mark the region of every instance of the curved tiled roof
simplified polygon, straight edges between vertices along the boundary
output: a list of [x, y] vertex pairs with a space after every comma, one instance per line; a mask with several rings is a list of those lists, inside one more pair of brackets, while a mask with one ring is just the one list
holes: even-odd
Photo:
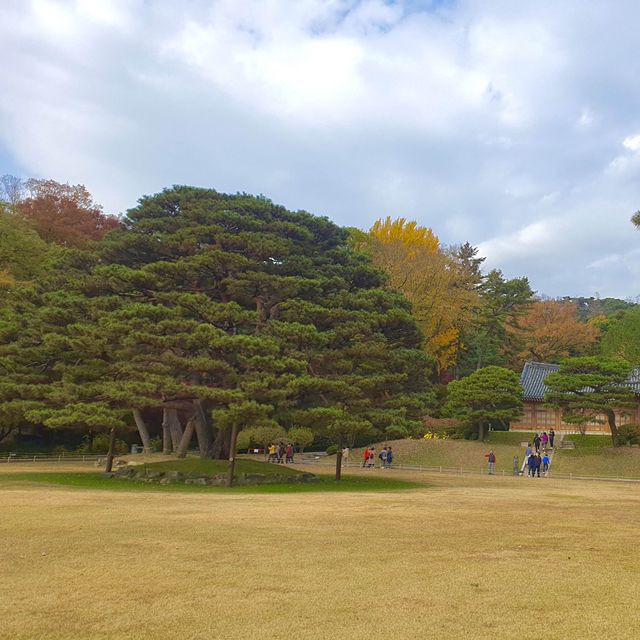
[[521, 383], [524, 389], [523, 398], [526, 400], [538, 400], [542, 401], [548, 389], [544, 383], [546, 376], [551, 373], [558, 371], [560, 367], [556, 364], [533, 362], [525, 362], [521, 377]]
[[[545, 394], [548, 390], [544, 382], [547, 375], [559, 370], [560, 366], [556, 364], [534, 362], [530, 361], [525, 363], [521, 376], [521, 381], [524, 391], [523, 396], [524, 400], [543, 401]], [[640, 366], [633, 369], [628, 378], [626, 384], [634, 391], [636, 395], [640, 395]]]

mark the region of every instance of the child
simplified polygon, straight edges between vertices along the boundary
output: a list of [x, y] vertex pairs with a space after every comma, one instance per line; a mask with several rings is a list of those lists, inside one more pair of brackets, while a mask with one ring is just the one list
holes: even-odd
[[550, 460], [548, 453], [545, 452], [545, 453], [542, 459], [542, 468], [544, 475], [548, 475], [547, 474], [549, 468]]

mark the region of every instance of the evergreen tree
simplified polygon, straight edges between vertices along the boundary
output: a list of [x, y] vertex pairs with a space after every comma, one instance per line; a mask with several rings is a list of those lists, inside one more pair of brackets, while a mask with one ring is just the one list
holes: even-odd
[[[162, 406], [165, 449], [184, 451], [194, 430], [202, 456], [233, 457], [238, 430], [258, 424], [310, 427], [316, 432], [337, 433], [336, 423], [346, 418], [368, 424], [373, 434], [397, 427], [408, 432], [417, 428], [431, 397], [429, 378], [433, 362], [420, 350], [422, 337], [401, 294], [382, 290], [382, 277], [365, 256], [355, 254], [347, 245], [347, 233], [326, 219], [284, 209], [263, 198], [223, 195], [211, 190], [177, 187], [145, 199], [123, 219], [123, 228], [111, 232], [97, 246], [97, 257], [84, 257], [84, 269], [62, 269], [52, 281], [23, 290], [20, 300], [30, 311], [7, 318], [7, 333], [13, 340], [0, 340], [0, 361], [9, 378], [7, 393], [42, 404], [26, 415], [58, 425], [62, 415], [69, 423], [85, 420], [88, 413], [96, 412], [109, 430], [131, 422], [131, 411], [139, 425], [144, 411]], [[25, 371], [26, 378], [18, 379], [10, 372]], [[180, 417], [186, 418], [188, 428], [183, 433]]]
[[479, 440], [483, 440], [488, 426], [494, 421], [506, 423], [519, 417], [522, 412], [522, 395], [523, 391], [517, 373], [494, 365], [477, 370], [468, 376], [460, 380], [452, 381], [447, 388], [447, 398], [444, 413], [459, 420], [464, 424], [477, 430]]
[[619, 359], [609, 359], [592, 356], [565, 359], [561, 364], [559, 371], [548, 375], [545, 379], [545, 384], [549, 390], [546, 395], [545, 402], [562, 410], [563, 421], [580, 425], [601, 415], [606, 417], [610, 428], [613, 446], [618, 446], [618, 436], [615, 411], [635, 408], [636, 404], [634, 393], [627, 383], [631, 370], [629, 363]]

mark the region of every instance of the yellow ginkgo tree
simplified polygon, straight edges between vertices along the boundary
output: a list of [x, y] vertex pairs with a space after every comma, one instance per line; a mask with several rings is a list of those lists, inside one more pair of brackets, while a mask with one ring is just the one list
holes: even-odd
[[466, 286], [466, 277], [462, 265], [440, 246], [439, 240], [432, 230], [408, 219], [387, 217], [376, 221], [367, 234], [355, 233], [353, 237], [356, 245], [371, 256], [375, 264], [387, 273], [389, 285], [403, 292], [413, 305], [413, 313], [425, 336], [425, 350], [435, 358], [440, 372], [450, 368], [455, 362], [460, 343], [460, 330], [469, 319], [478, 299], [478, 294], [474, 287]]

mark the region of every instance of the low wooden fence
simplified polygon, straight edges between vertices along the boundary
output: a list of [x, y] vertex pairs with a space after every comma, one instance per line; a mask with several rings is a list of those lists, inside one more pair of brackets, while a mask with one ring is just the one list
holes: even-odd
[[[488, 473], [486, 465], [477, 469], [472, 469], [460, 467], [427, 466], [421, 465], [410, 465], [399, 463], [393, 463], [392, 467], [383, 468], [376, 466], [371, 470], [379, 470], [383, 471], [392, 470], [400, 470], [429, 473], [439, 473], [453, 475], [488, 475]], [[566, 480], [579, 480], [602, 481], [640, 483], [640, 478], [608, 476], [592, 476], [572, 474], [564, 474], [554, 473], [547, 476], [541, 475], [543, 477]], [[320, 466], [335, 467], [335, 463], [331, 464], [325, 459], [301, 459], [301, 463], [317, 465]], [[520, 477], [528, 479], [526, 475], [505, 471], [505, 470], [495, 472], [491, 475], [506, 477]], [[343, 466], [343, 469], [363, 468], [361, 463], [350, 462]]]
[[32, 463], [39, 462], [60, 463], [87, 462], [96, 461], [105, 457], [107, 454], [89, 454], [85, 455], [77, 454], [57, 454], [49, 453], [29, 454], [5, 452], [0, 452], [0, 463], [10, 464], [28, 462]]

